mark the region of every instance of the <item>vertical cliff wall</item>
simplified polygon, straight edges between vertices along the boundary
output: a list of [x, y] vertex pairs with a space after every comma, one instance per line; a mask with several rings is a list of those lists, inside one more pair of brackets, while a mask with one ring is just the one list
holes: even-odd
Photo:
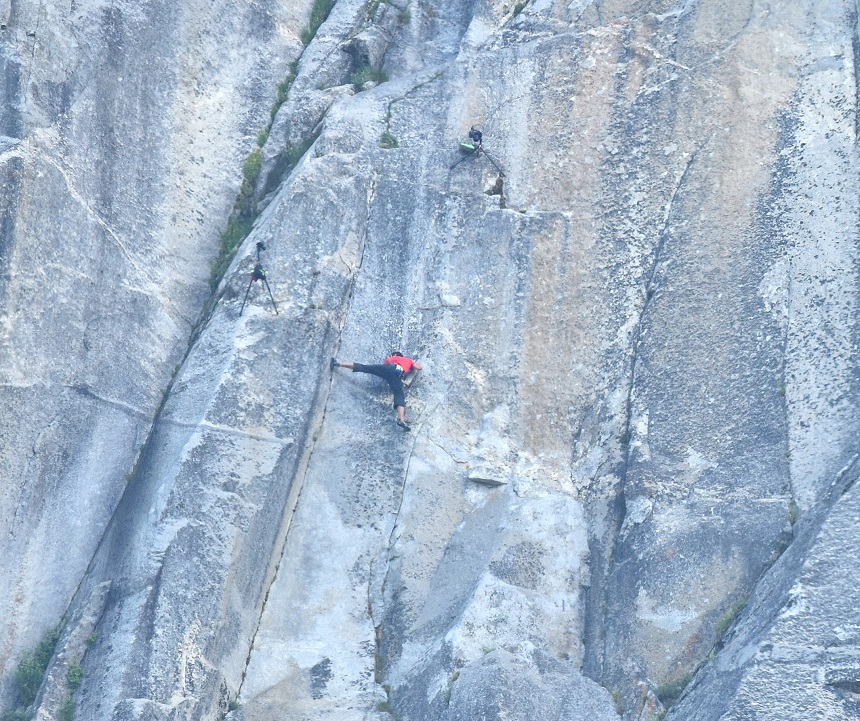
[[266, 120], [279, 82], [300, 45], [297, 37], [305, 19], [301, 5], [288, 10], [276, 3], [90, 2], [0, 3], [0, 53], [4, 76], [0, 129], [0, 218], [0, 314], [0, 389], [3, 411], [0, 421], [0, 516], [2, 520], [0, 592], [0, 666], [4, 701], [11, 701], [9, 680], [22, 654], [61, 620], [124, 491], [170, 379], [186, 351], [189, 335], [209, 294], [209, 273], [241, 176], [242, 162]]
[[[84, 681], [70, 696], [83, 719], [524, 719], [528, 718], [659, 719], [855, 717], [857, 684], [853, 507], [856, 473], [857, 134], [857, 6], [850, 2], [498, 2], [370, 3], [340, 0], [303, 52], [268, 137], [256, 194], [263, 209], [177, 374], [130, 480], [74, 476], [105, 500], [74, 565], [64, 565], [49, 609], [29, 590], [18, 607], [46, 627], [76, 593], [38, 707], [46, 715], [63, 696], [69, 657], [83, 659]], [[150, 407], [127, 432], [106, 418], [112, 442], [78, 439], [68, 458], [128, 474], [191, 323], [150, 345], [163, 350], [160, 383], [129, 362], [109, 378], [151, 392]], [[253, 99], [242, 117], [205, 116], [232, 163], [209, 186], [212, 199], [187, 259], [208, 258], [237, 186], [230, 181], [254, 139], [241, 136], [267, 106]], [[282, 47], [302, 23], [274, 7], [252, 9], [220, 46], [225, 76], [236, 79], [232, 51], [251, 64]], [[376, 363], [396, 347], [426, 365], [409, 398], [410, 434], [395, 427], [389, 392], [378, 379], [329, 367], [330, 357]], [[157, 283], [165, 308], [203, 306], [202, 280], [174, 272]], [[112, 412], [144, 407], [77, 381], [69, 397], [108, 404]], [[456, 145], [473, 123], [483, 127], [487, 155], [463, 158]], [[262, 99], [293, 56], [253, 77]], [[248, 275], [259, 242], [273, 297]], [[16, 234], [31, 191], [5, 199]], [[41, 541], [31, 520], [24, 536], [34, 551], [60, 541], [56, 528]], [[140, 327], [118, 322], [105, 339], [139, 338]], [[12, 140], [6, 154], [10, 174], [26, 143]], [[9, 463], [23, 463], [30, 445], [10, 443]], [[175, 40], [194, 59], [212, 47]], [[159, 205], [149, 220], [168, 228], [172, 218]], [[137, 364], [155, 359], [124, 340]], [[35, 449], [29, 468], [49, 456]], [[56, 506], [62, 490], [44, 494]]]

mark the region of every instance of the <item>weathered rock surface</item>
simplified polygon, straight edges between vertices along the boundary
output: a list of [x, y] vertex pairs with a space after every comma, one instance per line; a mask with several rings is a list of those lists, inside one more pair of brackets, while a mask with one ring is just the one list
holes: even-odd
[[858, 542], [856, 527], [860, 512], [857, 481], [858, 467], [856, 459], [838, 478], [827, 499], [822, 500], [821, 516], [799, 523], [795, 542], [763, 578], [747, 605], [735, 629], [715, 661], [706, 667], [670, 717], [682, 719], [754, 718], [766, 720], [784, 718], [850, 719], [860, 717], [860, 664], [857, 651], [860, 628], [856, 614], [860, 596], [855, 579]]
[[[160, 333], [116, 318], [100, 336], [108, 350], [121, 339], [146, 337], [161, 357], [126, 342], [127, 362], [84, 381], [82, 360], [67, 359], [66, 396], [45, 387], [42, 401], [9, 384], [4, 391], [39, 411], [29, 426], [4, 418], [9, 474], [39, 465], [44, 487], [23, 472], [17, 493], [41, 493], [49, 510], [69, 494], [60, 470], [72, 462], [111, 476], [74, 475], [84, 492], [106, 498], [80, 531], [104, 530], [47, 581], [56, 592], [49, 605], [20, 589], [27, 615], [50, 628], [81, 581], [67, 615], [75, 619], [95, 591], [111, 584], [76, 700], [81, 718], [270, 720], [652, 718], [678, 719], [857, 717], [858, 672], [856, 491], [858, 234], [857, 5], [843, 0], [476, 3], [456, 0], [394, 8], [341, 0], [305, 51], [263, 151], [266, 208], [218, 291], [218, 302], [178, 371], [124, 496], [121, 491], [165, 387], [191, 324]], [[328, 367], [329, 357], [375, 363], [397, 347], [427, 366], [409, 395], [410, 434], [395, 427], [390, 394], [379, 379]], [[214, 199], [186, 259], [208, 257], [236, 186], [227, 170], [206, 186]], [[354, 62], [342, 48], [372, 41], [391, 80], [363, 93], [346, 84]], [[162, 314], [203, 304], [202, 282], [175, 272], [157, 294]], [[56, 403], [105, 397], [122, 424], [103, 414], [82, 427], [107, 429], [92, 442]], [[3, 209], [19, 229], [24, 209], [46, 227], [44, 208], [63, 207], [57, 191], [35, 208], [31, 185], [13, 184]], [[213, 117], [235, 172], [251, 144], [236, 131], [250, 121]], [[255, 244], [261, 240], [277, 311], [258, 283], [240, 316]], [[488, 155], [459, 160], [455, 143], [474, 122], [483, 126]], [[25, 157], [29, 135], [2, 129], [9, 178]], [[36, 282], [7, 274], [3, 291], [21, 307], [35, 296]], [[26, 536], [33, 553], [65, 543], [60, 526]], [[278, 186], [277, 164], [314, 136], [312, 148]], [[57, 347], [33, 341], [27, 347], [48, 368], [60, 357]], [[260, 36], [254, 52], [273, 52], [285, 38]], [[223, 38], [239, 52], [254, 23]], [[96, 289], [83, 296], [69, 283], [68, 303], [96, 303]], [[167, 228], [172, 215], [150, 204], [153, 222]], [[141, 167], [173, 183], [168, 167], [141, 162]], [[74, 325], [67, 322], [63, 347], [77, 347]], [[40, 249], [67, 252], [51, 232]], [[34, 428], [47, 434], [29, 457]]]
[[268, 113], [276, 85], [299, 46], [297, 38], [308, 5], [300, 3], [287, 8], [276, 2], [138, 2], [88, 0], [72, 2], [0, 3], [0, 61], [3, 71], [0, 123], [0, 385], [3, 412], [0, 418], [0, 517], [2, 521], [0, 591], [0, 705], [11, 701], [9, 680], [23, 650], [31, 648], [62, 618], [120, 499], [172, 375], [186, 351], [191, 330], [208, 295], [209, 270], [241, 176], [241, 165]]

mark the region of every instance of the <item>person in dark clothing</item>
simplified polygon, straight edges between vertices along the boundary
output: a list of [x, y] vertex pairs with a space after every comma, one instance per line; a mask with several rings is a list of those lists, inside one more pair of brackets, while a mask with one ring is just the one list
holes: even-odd
[[394, 395], [394, 407], [397, 413], [397, 423], [406, 430], [411, 430], [405, 418], [405, 391], [401, 378], [414, 368], [420, 370], [424, 367], [418, 362], [403, 355], [398, 350], [390, 354], [382, 364], [367, 365], [350, 361], [340, 362], [333, 357], [331, 361], [331, 367], [345, 367], [353, 371], [375, 375], [387, 381]]
[[473, 142], [476, 148], [479, 150], [482, 148], [482, 132], [474, 126], [472, 126], [469, 131], [468, 136]]

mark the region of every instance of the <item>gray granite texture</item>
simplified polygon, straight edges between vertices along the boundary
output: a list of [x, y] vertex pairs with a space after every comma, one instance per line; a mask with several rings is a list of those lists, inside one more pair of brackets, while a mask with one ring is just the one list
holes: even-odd
[[269, 112], [277, 84], [300, 45], [301, 3], [288, 10], [276, 2], [229, 2], [47, 0], [43, 2], [0, 2], [0, 393], [0, 524], [0, 679], [0, 707], [12, 701], [11, 677], [22, 655], [62, 618], [124, 493], [154, 419], [209, 294], [209, 272], [241, 178], [243, 162]]
[[[192, 3], [86, 4], [67, 52], [84, 58], [67, 93], [33, 84], [23, 11], [8, 5], [17, 44], [1, 35], [7, 68], [0, 162], [8, 192], [2, 196], [3, 392], [12, 410], [2, 418], [5, 536], [0, 589], [10, 620], [3, 629], [4, 699], [14, 702], [14, 664], [44, 629], [66, 623], [35, 712], [49, 718], [62, 696], [70, 653], [83, 664], [83, 683], [70, 695], [80, 718], [119, 721], [438, 721], [546, 719], [860, 719], [857, 608], [858, 284], [857, 5], [846, 0], [612, 0], [383, 3], [339, 0], [308, 46], [295, 44], [310, 12], [266, 2], [214, 8]], [[257, 223], [210, 299], [206, 276], [248, 155], [280, 79], [293, 78], [262, 149]], [[330, 357], [375, 364], [397, 348], [426, 366], [408, 395], [409, 433], [395, 426], [390, 391], [379, 378], [329, 366]], [[389, 79], [357, 89], [350, 76], [363, 52]], [[483, 128], [486, 153], [465, 157], [457, 147], [473, 123]], [[260, 241], [272, 294], [248, 276]], [[46, 78], [72, 66], [57, 59], [39, 70]], [[183, 97], [199, 110], [197, 116], [176, 114]], [[94, 62], [128, 69], [85, 74]]]

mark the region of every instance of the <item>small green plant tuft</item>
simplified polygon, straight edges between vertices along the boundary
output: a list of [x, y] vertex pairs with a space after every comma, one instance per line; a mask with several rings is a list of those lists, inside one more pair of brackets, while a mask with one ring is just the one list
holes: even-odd
[[412, 17], [410, 8], [407, 7], [400, 12], [400, 22], [405, 25], [408, 25], [411, 21]]
[[692, 678], [692, 674], [687, 674], [678, 679], [659, 686], [655, 689], [657, 695], [662, 705], [668, 709], [679, 699], [684, 690], [690, 682]]
[[69, 690], [73, 693], [79, 688], [83, 680], [84, 672], [82, 665], [76, 662], [69, 663], [69, 666], [67, 672], [67, 683]]
[[238, 710], [241, 706], [237, 699], [231, 699], [228, 703], [228, 711], [231, 712]]
[[612, 697], [615, 708], [619, 716], [623, 716], [623, 710], [624, 712], [622, 696], [620, 692], [617, 688], [613, 687], [606, 687]]
[[254, 221], [256, 217], [256, 203], [254, 197], [255, 186], [262, 167], [262, 150], [258, 147], [253, 150], [246, 159], [243, 168], [243, 180], [226, 228], [221, 237], [219, 253], [213, 264], [210, 275], [210, 287], [214, 290], [232, 260], [235, 251], [252, 230]]
[[67, 698], [60, 709], [60, 721], [74, 721], [76, 708], [75, 702], [73, 698]]
[[19, 697], [22, 706], [26, 707], [31, 705], [35, 700], [59, 638], [60, 630], [57, 628], [47, 633], [33, 652], [24, 656], [15, 672], [15, 680], [18, 687]]
[[399, 147], [399, 143], [397, 138], [390, 131], [386, 130], [383, 133], [380, 139], [380, 144], [382, 148], [387, 149], [393, 149]]
[[747, 599], [745, 598], [737, 602], [725, 612], [718, 622], [715, 631], [716, 639], [716, 643], [720, 645], [726, 632], [735, 619], [743, 610], [747, 604]]
[[30, 714], [25, 711], [20, 709], [10, 710], [0, 713], [0, 721], [31, 721], [32, 717]]
[[367, 8], [366, 16], [369, 21], [373, 20], [375, 17], [380, 4], [381, 4], [381, 0], [371, 0]]
[[527, 0], [521, 0], [515, 5], [512, 17], [517, 17], [527, 5]]
[[253, 218], [230, 217], [227, 228], [222, 234], [218, 258], [214, 261], [210, 277], [210, 284], [213, 290], [217, 287], [218, 283], [232, 260], [234, 253], [241, 243], [249, 234], [253, 226]]
[[384, 70], [371, 67], [372, 66], [364, 66], [355, 70], [351, 75], [350, 80], [356, 92], [360, 92], [366, 83], [372, 81], [378, 84], [388, 80], [388, 75]]
[[790, 498], [789, 509], [789, 521], [792, 526], [795, 524], [799, 516], [799, 510], [795, 500], [793, 496]]
[[445, 693], [445, 697], [446, 705], [450, 704], [453, 688], [455, 683], [459, 677], [460, 673], [460, 669], [455, 669], [449, 677], [447, 687]]
[[245, 162], [243, 168], [243, 178], [253, 185], [259, 175], [262, 165], [262, 150], [258, 148], [250, 153]]
[[312, 10], [308, 28], [302, 31], [301, 38], [303, 44], [307, 45], [312, 41], [323, 22], [326, 20], [334, 5], [334, 0], [315, 0]]
[[286, 78], [278, 84], [276, 98], [270, 111], [270, 118], [268, 126], [258, 136], [258, 146], [263, 147], [268, 138], [271, 127], [280, 108], [288, 98], [290, 89], [296, 77], [297, 71], [298, 59], [291, 62], [289, 68], [289, 73]]
[[257, 138], [257, 144], [259, 148], [264, 147], [268, 139], [270, 131], [270, 126], [267, 126], [259, 131]]
[[289, 146], [286, 150], [275, 157], [270, 171], [266, 179], [265, 185], [262, 191], [263, 196], [267, 195], [278, 187], [284, 178], [298, 163], [307, 152], [315, 141], [318, 135], [313, 135], [302, 142], [295, 145]]
[[280, 82], [277, 87], [277, 102], [279, 105], [285, 102], [288, 96], [291, 85], [294, 78], [292, 74]]
[[390, 715], [396, 721], [400, 721], [400, 718], [397, 714], [393, 706], [387, 701], [381, 701], [376, 704], [376, 710], [382, 713], [386, 713]]

